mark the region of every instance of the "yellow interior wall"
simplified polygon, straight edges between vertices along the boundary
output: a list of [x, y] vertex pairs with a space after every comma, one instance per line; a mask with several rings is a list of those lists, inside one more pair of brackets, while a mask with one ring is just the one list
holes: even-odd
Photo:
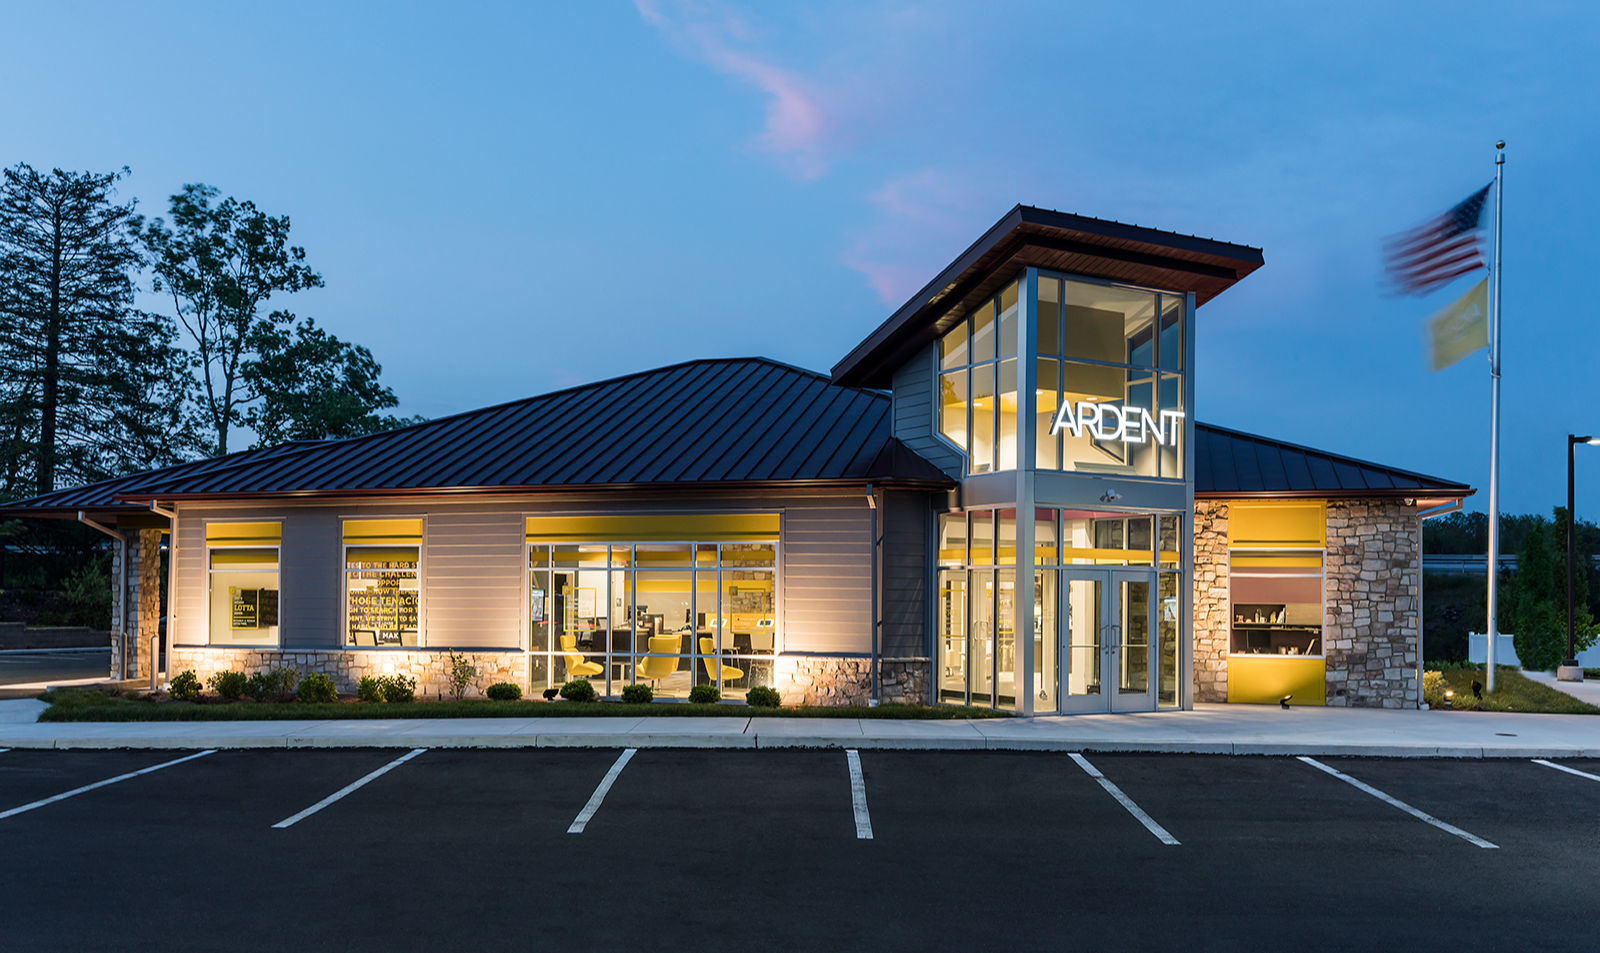
[[1326, 501], [1255, 501], [1238, 500], [1229, 502], [1228, 515], [1229, 548], [1269, 547], [1274, 548], [1324, 548], [1326, 539]]
[[346, 545], [370, 545], [419, 543], [423, 534], [423, 519], [410, 519], [368, 520], [346, 520], [343, 524], [343, 539]]
[[610, 516], [527, 517], [526, 522], [527, 539], [531, 542], [609, 542], [696, 541], [744, 542], [777, 539], [779, 531], [779, 513], [753, 513], [749, 514], [669, 514]]
[[208, 545], [214, 546], [239, 545], [277, 545], [281, 543], [281, 522], [238, 522], [234, 523], [212, 522], [206, 524], [206, 538]]
[[1292, 695], [1291, 704], [1322, 706], [1326, 704], [1324, 659], [1286, 656], [1255, 657], [1235, 655], [1228, 659], [1228, 703], [1276, 704], [1284, 695]]

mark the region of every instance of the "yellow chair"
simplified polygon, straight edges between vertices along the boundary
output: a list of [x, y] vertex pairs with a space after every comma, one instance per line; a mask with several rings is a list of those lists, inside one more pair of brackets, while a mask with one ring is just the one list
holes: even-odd
[[[713, 638], [703, 636], [699, 641], [700, 649], [708, 675], [714, 682], [717, 677], [718, 659], [712, 658], [715, 654], [715, 642]], [[745, 674], [743, 670], [729, 665], [720, 665], [721, 677], [724, 682], [743, 678]]]
[[681, 648], [682, 635], [665, 635], [648, 638], [648, 651], [653, 655], [638, 660], [635, 666], [636, 680], [656, 682], [667, 678], [678, 671], [679, 661], [678, 654]]
[[561, 635], [560, 640], [562, 650], [566, 653], [564, 657], [569, 679], [585, 678], [602, 674], [605, 670], [602, 664], [586, 661], [582, 655], [576, 653], [577, 635]]

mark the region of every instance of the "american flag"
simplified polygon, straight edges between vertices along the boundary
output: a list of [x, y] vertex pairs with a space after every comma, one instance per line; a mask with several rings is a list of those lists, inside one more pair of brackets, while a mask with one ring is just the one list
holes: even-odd
[[1483, 209], [1491, 183], [1430, 222], [1386, 240], [1384, 244], [1385, 266], [1397, 292], [1422, 296], [1457, 277], [1486, 266], [1478, 238]]

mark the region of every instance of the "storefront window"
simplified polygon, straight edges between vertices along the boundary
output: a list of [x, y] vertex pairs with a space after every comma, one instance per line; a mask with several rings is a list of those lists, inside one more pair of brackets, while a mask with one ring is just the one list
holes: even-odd
[[215, 645], [277, 645], [281, 642], [279, 625], [281, 524], [277, 522], [255, 523], [210, 523], [206, 525], [208, 580], [208, 642]]
[[343, 524], [344, 562], [344, 644], [351, 647], [384, 648], [416, 647], [420, 644], [421, 620], [420, 567], [424, 521], [419, 518], [400, 519], [346, 520]]
[[694, 684], [717, 684], [727, 697], [740, 697], [753, 685], [771, 685], [776, 654], [776, 541], [714, 543], [545, 543], [529, 540], [530, 642], [535, 692], [576, 679], [589, 679], [601, 695], [616, 696], [626, 684], [648, 684], [658, 697], [685, 697]]
[[345, 645], [375, 647], [413, 647], [418, 645], [420, 588], [419, 573], [419, 546], [347, 546], [345, 551], [346, 607]]
[[1230, 652], [1239, 655], [1323, 656], [1322, 637], [1323, 607], [1323, 554], [1319, 551], [1230, 551], [1231, 621]]
[[220, 645], [279, 645], [279, 548], [268, 548], [212, 548], [209, 553], [210, 583], [210, 643]]
[[1184, 297], [1041, 275], [1038, 279], [1037, 322], [1035, 465], [1039, 468], [1099, 473], [1182, 478], [1182, 371]]
[[1018, 362], [1019, 320], [1018, 283], [1012, 282], [994, 297], [982, 303], [942, 337], [939, 347], [940, 366], [939, 433], [967, 453], [969, 472], [975, 474], [1014, 469], [1018, 466]]

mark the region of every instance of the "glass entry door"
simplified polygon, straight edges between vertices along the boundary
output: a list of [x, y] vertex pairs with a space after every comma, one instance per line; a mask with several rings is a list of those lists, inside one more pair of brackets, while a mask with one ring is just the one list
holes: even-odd
[[1140, 711], [1155, 709], [1155, 686], [1152, 676], [1155, 573], [1143, 570], [1110, 569], [1102, 570], [1073, 568], [1061, 570], [1060, 606], [1061, 712]]

